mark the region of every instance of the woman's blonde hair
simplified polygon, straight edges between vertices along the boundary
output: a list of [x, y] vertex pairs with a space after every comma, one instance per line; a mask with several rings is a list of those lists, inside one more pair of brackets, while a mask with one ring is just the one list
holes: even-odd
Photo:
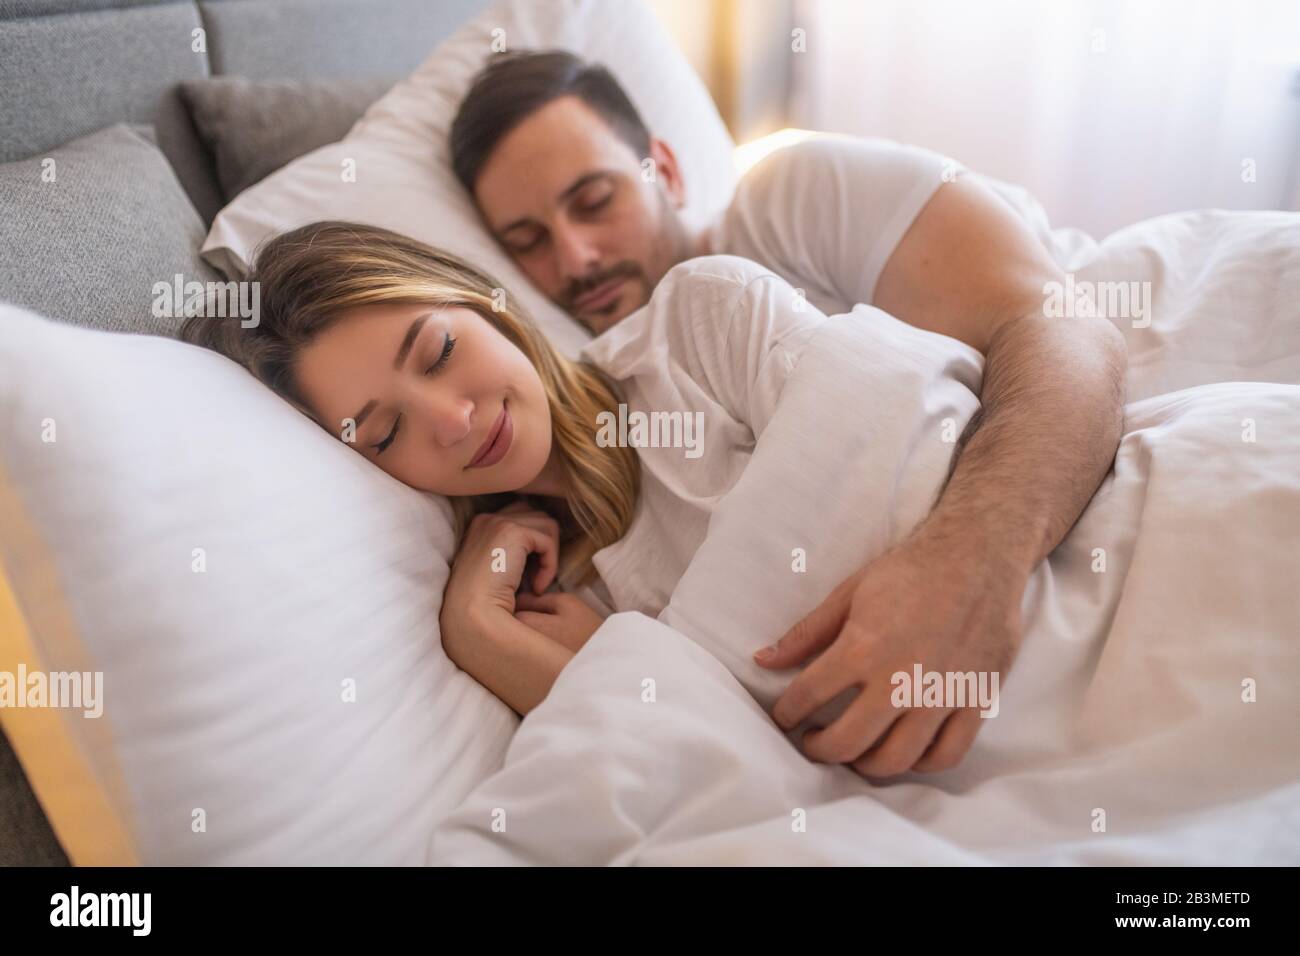
[[[639, 463], [633, 448], [599, 446], [595, 439], [597, 414], [618, 408], [616, 390], [597, 368], [562, 356], [518, 307], [511, 302], [492, 278], [457, 257], [390, 230], [342, 221], [320, 221], [277, 235], [258, 250], [250, 280], [259, 283], [258, 324], [245, 328], [238, 319], [195, 315], [185, 322], [179, 337], [230, 357], [324, 428], [301, 394], [295, 376], [295, 361], [306, 346], [350, 309], [373, 304], [422, 304], [464, 307], [475, 311], [524, 353], [539, 375], [548, 397], [555, 446], [563, 474], [571, 519], [562, 532], [561, 580], [568, 584], [582, 583], [592, 575], [591, 556], [599, 549], [621, 538], [631, 523], [639, 489]], [[451, 498], [458, 538], [476, 512], [500, 507], [507, 495]]]

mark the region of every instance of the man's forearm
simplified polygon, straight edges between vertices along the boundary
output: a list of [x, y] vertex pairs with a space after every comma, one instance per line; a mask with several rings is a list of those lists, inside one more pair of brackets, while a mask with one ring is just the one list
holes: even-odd
[[1110, 468], [1122, 431], [1126, 353], [1121, 333], [1101, 319], [1064, 320], [1033, 314], [1002, 325], [988, 347], [981, 398], [983, 406], [973, 433], [965, 436], [955, 467], [937, 506], [915, 534], [949, 554], [980, 555], [980, 560], [997, 562], [991, 572], [1025, 576], [1056, 547], [1074, 524]]

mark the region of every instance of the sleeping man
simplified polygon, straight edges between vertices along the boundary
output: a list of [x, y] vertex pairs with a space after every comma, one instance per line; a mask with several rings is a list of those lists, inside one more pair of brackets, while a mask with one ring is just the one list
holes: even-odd
[[1004, 202], [944, 158], [922, 149], [842, 137], [816, 139], [776, 152], [743, 179], [729, 208], [707, 229], [694, 232], [678, 217], [689, 188], [670, 145], [654, 137], [609, 72], [564, 52], [499, 54], [476, 79], [460, 108], [450, 135], [453, 165], [492, 233], [535, 286], [593, 332], [602, 333], [646, 304], [660, 281], [675, 264], [703, 255], [730, 254], [759, 262], [822, 313], [847, 313], [858, 303], [874, 306], [911, 325], [960, 340], [985, 356], [980, 409], [960, 436], [955, 467], [933, 511], [903, 541], [844, 581], [827, 599], [755, 660], [767, 668], [791, 668], [821, 657], [792, 681], [771, 710], [778, 725], [793, 729], [837, 692], [852, 685], [863, 694], [831, 727], [803, 738], [811, 759], [848, 764], [871, 777], [952, 767], [966, 754], [981, 727], [978, 708], [891, 708], [887, 696], [865, 691], [889, 686], [893, 660], [905, 656], [936, 672], [1007, 672], [1021, 645], [1021, 601], [1032, 570], [1062, 541], [1108, 472], [1122, 433], [1126, 353], [1120, 332], [1102, 318], [1046, 319], [1043, 288], [1066, 279], [1039, 240]]

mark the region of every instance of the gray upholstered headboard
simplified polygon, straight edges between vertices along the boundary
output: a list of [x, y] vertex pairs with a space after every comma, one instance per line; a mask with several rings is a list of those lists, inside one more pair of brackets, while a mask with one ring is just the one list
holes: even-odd
[[[484, 0], [91, 0], [0, 0], [0, 162], [24, 159], [117, 122], [154, 123], [159, 144], [203, 219], [210, 223], [222, 203], [213, 165], [175, 90], [178, 81], [218, 75], [298, 79], [402, 75], [415, 67], [435, 45], [486, 4]], [[195, 30], [202, 30], [203, 51], [195, 52]]]
[[[257, 79], [343, 78], [400, 75], [413, 69], [439, 42], [487, 4], [485, 0], [53, 0], [0, 0], [0, 163], [28, 158], [117, 122], [154, 124], [161, 148], [205, 222], [210, 223], [222, 204], [213, 164], [175, 90], [179, 81], [217, 75], [242, 75]], [[66, 859], [6, 739], [0, 733], [0, 865], [67, 864]], [[195, 30], [203, 30], [202, 50], [195, 51]]]

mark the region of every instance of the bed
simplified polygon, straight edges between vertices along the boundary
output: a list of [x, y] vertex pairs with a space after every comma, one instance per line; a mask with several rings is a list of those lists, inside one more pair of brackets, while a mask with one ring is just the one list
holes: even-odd
[[[957, 772], [873, 787], [844, 768], [810, 764], [764, 713], [780, 686], [742, 663], [758, 629], [797, 615], [862, 554], [843, 548], [786, 601], [777, 582], [750, 593], [718, 575], [747, 543], [744, 520], [716, 537], [663, 614], [611, 617], [525, 722], [448, 661], [437, 641], [438, 602], [454, 547], [447, 504], [379, 475], [224, 358], [174, 341], [175, 318], [150, 309], [155, 282], [238, 280], [261, 237], [317, 217], [357, 218], [454, 249], [499, 275], [563, 349], [580, 347], [582, 332], [529, 288], [479, 228], [438, 147], [458, 97], [495, 42], [563, 46], [609, 62], [651, 125], [676, 147], [695, 189], [689, 215], [707, 221], [730, 197], [732, 143], [702, 85], [643, 3], [588, 0], [508, 0], [494, 7], [395, 0], [372, 3], [230, 0], [166, 3], [0, 0], [1, 121], [8, 132], [0, 162], [7, 207], [0, 331], [0, 666], [104, 674], [105, 719], [81, 720], [73, 710], [7, 710], [0, 756], [0, 862], [12, 864], [885, 864], [1300, 862], [1300, 664], [1292, 544], [1300, 534], [1300, 438], [1290, 433], [1300, 405], [1300, 215], [1284, 213], [1183, 212], [1097, 238], [1054, 226], [1024, 190], [988, 179], [1079, 282], [1139, 282], [1154, 321], [1118, 321], [1130, 348], [1128, 431], [1117, 467], [1073, 539], [1040, 568], [1025, 600], [1034, 638], [1009, 683], [1003, 718]], [[216, 102], [182, 85], [235, 74], [264, 84], [221, 92], [247, 111], [271, 96], [323, 98], [347, 135], [303, 129], [300, 152], [248, 185]], [[59, 171], [60, 203], [38, 184], [47, 158]], [[1147, 508], [1183, 495], [1207, 499], [1203, 508]], [[364, 85], [389, 72], [394, 85], [371, 103]], [[904, 419], [891, 439], [904, 444], [916, 423]], [[348, 160], [361, 175], [340, 186]]]

